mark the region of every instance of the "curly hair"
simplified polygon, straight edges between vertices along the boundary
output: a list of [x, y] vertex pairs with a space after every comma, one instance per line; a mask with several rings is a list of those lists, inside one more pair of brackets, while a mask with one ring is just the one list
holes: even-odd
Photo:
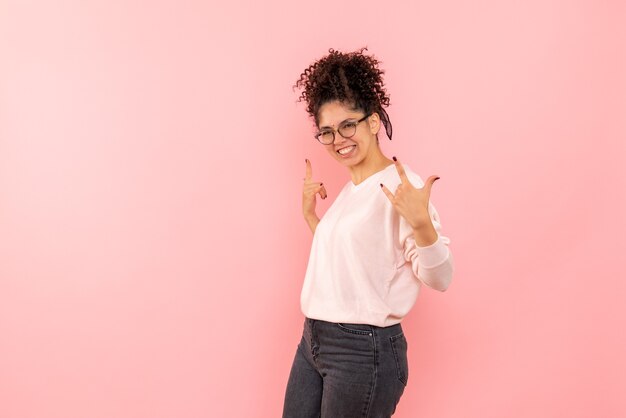
[[344, 53], [329, 49], [329, 54], [318, 60], [305, 69], [293, 87], [303, 90], [297, 102], [306, 101], [307, 105], [306, 110], [315, 121], [317, 126], [319, 122], [318, 115], [320, 107], [328, 102], [336, 100], [350, 104], [356, 109], [362, 110], [367, 114], [374, 112], [378, 113], [385, 128], [387, 135], [391, 140], [392, 132], [392, 126], [387, 113], [384, 109], [390, 102], [389, 97], [385, 89], [382, 76], [385, 72], [378, 68], [379, 61], [373, 56], [362, 54], [368, 47], [364, 47], [357, 51], [348, 53]]

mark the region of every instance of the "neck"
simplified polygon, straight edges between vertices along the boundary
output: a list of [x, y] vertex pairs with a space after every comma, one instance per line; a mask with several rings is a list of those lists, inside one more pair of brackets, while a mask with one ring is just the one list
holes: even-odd
[[352, 182], [357, 185], [373, 174], [382, 170], [394, 162], [383, 155], [379, 148], [376, 148], [376, 152], [366, 158], [358, 164], [348, 167], [351, 175]]

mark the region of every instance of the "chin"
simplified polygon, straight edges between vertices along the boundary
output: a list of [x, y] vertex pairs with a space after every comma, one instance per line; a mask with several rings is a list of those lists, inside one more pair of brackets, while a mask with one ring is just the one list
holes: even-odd
[[337, 161], [342, 165], [348, 167], [357, 165], [363, 160], [359, 158], [341, 159], [341, 158]]

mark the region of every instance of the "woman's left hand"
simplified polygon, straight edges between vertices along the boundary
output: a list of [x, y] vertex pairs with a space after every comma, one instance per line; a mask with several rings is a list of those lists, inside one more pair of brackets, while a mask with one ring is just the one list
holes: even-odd
[[418, 230], [424, 226], [431, 225], [430, 215], [428, 211], [428, 206], [432, 185], [440, 177], [433, 175], [428, 178], [422, 188], [415, 188], [409, 180], [403, 167], [398, 160], [394, 156], [394, 161], [396, 168], [401, 180], [401, 184], [397, 188], [394, 194], [382, 184], [381, 185], [383, 191], [390, 201], [397, 212], [404, 217], [414, 230]]

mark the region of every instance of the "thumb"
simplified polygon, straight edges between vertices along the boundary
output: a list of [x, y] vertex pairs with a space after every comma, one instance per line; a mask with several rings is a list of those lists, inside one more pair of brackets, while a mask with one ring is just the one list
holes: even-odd
[[433, 185], [436, 180], [440, 179], [440, 177], [435, 175], [431, 175], [426, 181], [424, 186], [423, 189], [430, 195], [431, 190]]

